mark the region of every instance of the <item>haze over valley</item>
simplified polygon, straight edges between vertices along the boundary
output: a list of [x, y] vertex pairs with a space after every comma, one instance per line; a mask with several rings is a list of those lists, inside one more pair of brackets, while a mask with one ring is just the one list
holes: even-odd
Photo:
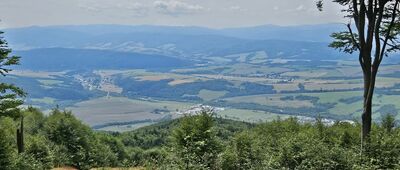
[[106, 0], [0, 0], [0, 170], [250, 170], [291, 169], [312, 170], [363, 170], [400, 169], [400, 0]]
[[[5, 29], [5, 35], [15, 54], [23, 57], [20, 64], [4, 81], [19, 85], [29, 93], [25, 103], [47, 110], [57, 107], [73, 111], [76, 116], [96, 129], [115, 131], [125, 131], [162, 121], [177, 118], [201, 105], [219, 108], [218, 115], [225, 118], [249, 122], [269, 121], [274, 119], [295, 116], [305, 120], [319, 116], [331, 120], [349, 120], [358, 119], [362, 111], [362, 75], [356, 56], [345, 54], [328, 47], [330, 40], [330, 33], [343, 30], [343, 24], [323, 24], [319, 25], [283, 26], [268, 25], [253, 27], [214, 29], [199, 27], [163, 26], [90, 25], [62, 26], [40, 26]], [[374, 100], [375, 117], [378, 121], [380, 116], [389, 113], [398, 113], [400, 106], [398, 102], [400, 83], [398, 58], [396, 55], [387, 59], [381, 70], [377, 87], [377, 96]]]

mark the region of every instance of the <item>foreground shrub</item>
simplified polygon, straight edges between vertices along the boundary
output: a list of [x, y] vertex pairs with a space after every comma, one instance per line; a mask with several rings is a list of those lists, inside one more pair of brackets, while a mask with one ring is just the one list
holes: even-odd
[[217, 157], [220, 151], [220, 147], [216, 137], [215, 132], [213, 128], [214, 124], [214, 119], [210, 111], [205, 110], [198, 114], [200, 115], [192, 116], [188, 116], [183, 118], [181, 122], [179, 127], [175, 129], [172, 135], [173, 143], [173, 151], [181, 162], [181, 169], [212, 169], [216, 167]]

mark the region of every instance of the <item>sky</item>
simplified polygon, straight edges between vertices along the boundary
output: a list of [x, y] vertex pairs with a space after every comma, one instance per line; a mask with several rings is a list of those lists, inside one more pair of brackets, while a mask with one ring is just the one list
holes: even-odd
[[323, 12], [319, 12], [315, 5], [315, 0], [0, 0], [0, 28], [24, 27], [29, 26], [66, 25], [109, 24], [138, 25], [163, 25], [186, 26], [199, 26], [213, 28], [242, 27], [271, 24], [284, 26], [289, 25], [322, 24], [320, 23], [340, 23], [345, 22], [343, 18], [338, 5], [326, 0]]

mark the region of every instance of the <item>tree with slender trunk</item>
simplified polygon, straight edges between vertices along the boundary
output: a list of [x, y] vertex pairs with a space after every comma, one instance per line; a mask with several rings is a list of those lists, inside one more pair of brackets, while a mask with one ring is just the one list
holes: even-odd
[[[0, 82], [0, 117], [4, 116], [9, 117], [16, 119], [20, 119], [21, 121], [20, 127], [17, 131], [16, 138], [17, 140], [18, 152], [21, 153], [24, 151], [24, 146], [23, 123], [23, 117], [20, 110], [20, 107], [23, 103], [22, 97], [25, 97], [26, 93], [20, 88], [12, 84]], [[7, 42], [2, 37], [3, 32], [0, 31], [0, 75], [4, 76], [11, 71], [12, 71], [9, 67], [19, 64], [20, 57], [16, 56], [10, 55], [12, 51], [8, 46]]]
[[[400, 31], [400, 21], [398, 16], [399, 12], [399, 0], [334, 0], [332, 1], [346, 7], [341, 11], [346, 14], [345, 17], [350, 19], [349, 23], [346, 24], [346, 31], [334, 33], [331, 36], [335, 39], [329, 46], [347, 53], [358, 52], [358, 58], [362, 70], [364, 83], [362, 123], [362, 139], [365, 140], [370, 135], [372, 120], [372, 107], [373, 97], [378, 71], [384, 57], [390, 53], [400, 49], [398, 38]], [[323, 0], [317, 0], [317, 6], [322, 12]]]

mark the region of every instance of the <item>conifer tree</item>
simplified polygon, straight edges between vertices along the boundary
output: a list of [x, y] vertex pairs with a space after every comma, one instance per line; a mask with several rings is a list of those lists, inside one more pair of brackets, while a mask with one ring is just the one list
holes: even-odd
[[[25, 97], [25, 93], [22, 89], [18, 87], [13, 84], [6, 83], [0, 80], [0, 117], [4, 116], [9, 117], [16, 119], [20, 119], [20, 127], [17, 131], [16, 135], [18, 150], [21, 154], [24, 150], [24, 145], [23, 138], [24, 140], [23, 131], [23, 117], [21, 114], [20, 107], [23, 103], [22, 97]], [[16, 56], [10, 55], [12, 51], [9, 47], [5, 39], [1, 36], [4, 32], [0, 31], [0, 73], [3, 77], [11, 71], [10, 67], [19, 64], [20, 57]]]
[[[23, 104], [23, 100], [19, 99], [26, 96], [25, 92], [21, 89], [13, 84], [6, 83], [0, 80], [0, 116], [5, 116], [9, 117], [16, 118], [20, 117], [20, 111], [19, 106]], [[3, 77], [12, 70], [10, 67], [19, 64], [20, 58], [21, 57], [10, 55], [12, 51], [8, 46], [7, 42], [2, 36], [3, 32], [0, 30], [0, 73]]]

